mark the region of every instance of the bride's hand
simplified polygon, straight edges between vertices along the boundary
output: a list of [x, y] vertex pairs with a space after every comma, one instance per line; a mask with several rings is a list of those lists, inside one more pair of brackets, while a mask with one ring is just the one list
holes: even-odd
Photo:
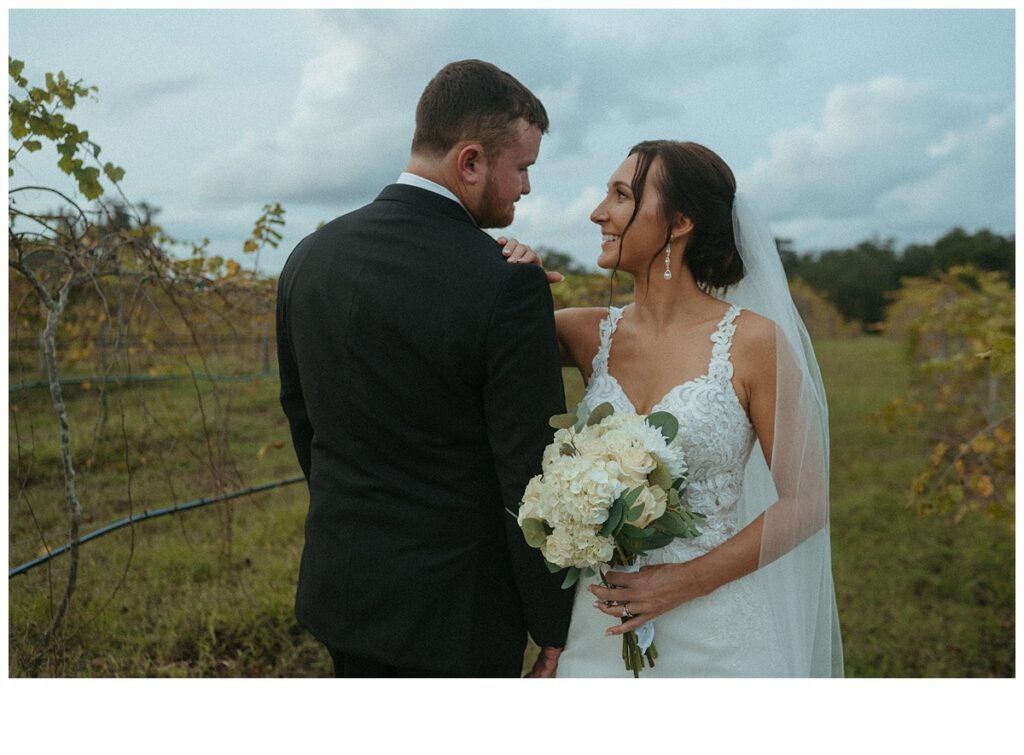
[[[508, 258], [506, 262], [515, 263], [529, 263], [536, 264], [543, 269], [543, 265], [540, 257], [534, 249], [513, 238], [499, 237], [496, 240], [498, 244], [503, 246], [502, 254]], [[565, 279], [561, 273], [552, 271], [545, 271], [549, 283], [558, 283]]]
[[644, 567], [635, 573], [612, 572], [606, 573], [606, 581], [613, 587], [607, 588], [597, 584], [590, 586], [590, 592], [599, 599], [593, 605], [607, 615], [620, 619], [625, 617], [624, 606], [633, 617], [608, 629], [607, 634], [616, 635], [635, 630], [644, 623], [694, 598], [707, 594], [702, 577], [692, 563], [664, 564]]

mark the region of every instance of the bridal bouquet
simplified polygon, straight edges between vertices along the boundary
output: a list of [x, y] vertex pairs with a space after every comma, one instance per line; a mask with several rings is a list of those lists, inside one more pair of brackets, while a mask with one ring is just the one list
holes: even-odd
[[[657, 412], [645, 417], [632, 414], [616, 415], [610, 403], [597, 405], [585, 422], [570, 414], [552, 416], [550, 423], [556, 430], [553, 441], [544, 451], [541, 473], [528, 483], [517, 518], [529, 546], [540, 549], [551, 572], [568, 569], [562, 588], [570, 588], [582, 574], [592, 577], [598, 570], [606, 587], [603, 567], [633, 566], [637, 557], [671, 542], [676, 537], [697, 537], [696, 520], [704, 517], [683, 507], [680, 497], [687, 481], [687, 468], [680, 450], [668, 447], [678, 432], [678, 421], [668, 412]], [[623, 634], [623, 660], [636, 678], [647, 660], [653, 668], [657, 652], [653, 644], [653, 625], [649, 622], [638, 629]]]

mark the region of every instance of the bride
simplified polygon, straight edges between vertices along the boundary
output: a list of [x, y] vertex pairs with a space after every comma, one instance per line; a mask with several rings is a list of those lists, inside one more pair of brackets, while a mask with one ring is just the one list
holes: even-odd
[[[606, 196], [590, 216], [603, 233], [598, 266], [634, 276], [634, 302], [625, 307], [562, 309], [555, 316], [563, 364], [580, 369], [587, 387], [576, 413], [586, 417], [599, 403], [610, 402], [617, 412], [671, 411], [680, 424], [674, 444], [691, 470], [684, 503], [704, 516], [699, 538], [678, 539], [640, 559], [640, 571], [607, 573], [607, 589], [595, 577], [578, 583], [567, 645], [557, 660], [557, 676], [628, 676], [621, 658], [621, 634], [653, 621], [658, 654], [655, 667], [643, 670], [644, 677], [842, 676], [842, 654], [831, 572], [828, 515], [828, 439], [827, 410], [820, 375], [807, 332], [794, 307], [772, 236], [737, 189], [732, 171], [716, 153], [697, 144], [650, 140], [636, 145], [609, 180]], [[510, 262], [540, 262], [532, 248], [510, 239], [503, 250]]]

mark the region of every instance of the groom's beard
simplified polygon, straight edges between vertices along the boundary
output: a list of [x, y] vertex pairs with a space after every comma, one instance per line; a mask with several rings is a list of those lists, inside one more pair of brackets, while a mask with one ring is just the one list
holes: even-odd
[[492, 176], [488, 176], [485, 182], [484, 189], [476, 216], [477, 225], [481, 228], [505, 228], [513, 222], [515, 209], [514, 202], [503, 202], [500, 197], [497, 186]]

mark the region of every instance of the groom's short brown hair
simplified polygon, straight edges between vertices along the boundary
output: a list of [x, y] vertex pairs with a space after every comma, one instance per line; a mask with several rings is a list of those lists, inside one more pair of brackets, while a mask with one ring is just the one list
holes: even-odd
[[416, 128], [412, 143], [412, 153], [441, 157], [462, 140], [479, 141], [488, 155], [497, 156], [514, 138], [517, 121], [521, 118], [538, 127], [545, 134], [549, 126], [548, 116], [542, 103], [533, 93], [511, 75], [485, 61], [470, 59], [449, 63], [436, 74], [423, 91], [416, 109]]

